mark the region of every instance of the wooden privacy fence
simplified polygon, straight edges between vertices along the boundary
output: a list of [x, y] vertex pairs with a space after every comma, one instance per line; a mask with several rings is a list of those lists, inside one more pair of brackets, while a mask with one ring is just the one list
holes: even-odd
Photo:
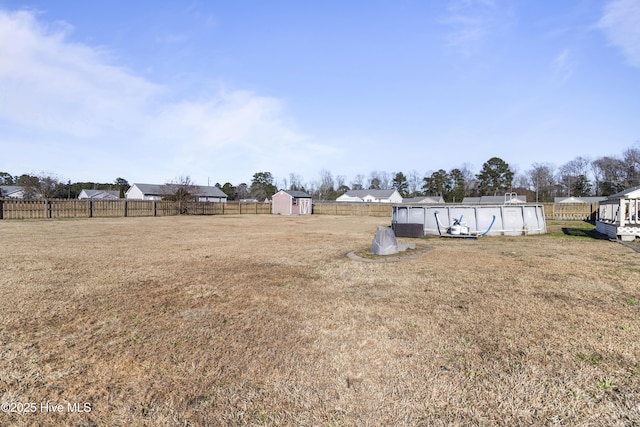
[[598, 203], [591, 204], [587, 203], [545, 203], [544, 205], [545, 218], [555, 220], [587, 220], [594, 221], [596, 220], [599, 207]]
[[[193, 215], [265, 214], [271, 214], [271, 203], [229, 202], [225, 203], [203, 202], [188, 202], [133, 200], [64, 200], [60, 199], [44, 200], [0, 199], [0, 219], [38, 219], [61, 218], [171, 216], [182, 214]], [[323, 202], [313, 204], [313, 214], [352, 216], [391, 217], [393, 204], [384, 203], [361, 203]], [[559, 220], [596, 220], [599, 204], [585, 204], [579, 203], [565, 204], [543, 203], [546, 219]]]
[[[356, 203], [334, 202], [313, 203], [313, 214], [356, 216], [392, 217], [392, 204], [384, 203]], [[543, 205], [546, 219], [553, 220], [595, 220], [597, 215], [598, 208], [598, 204], [570, 203], [572, 204], [546, 203]]]
[[59, 199], [43, 200], [0, 199], [0, 219], [42, 219], [65, 218], [119, 217], [171, 216], [180, 214], [197, 215], [252, 214], [271, 214], [271, 203], [251, 203], [229, 202], [225, 203], [203, 202], [184, 202], [137, 200], [65, 200]]
[[358, 203], [336, 202], [330, 203], [324, 202], [322, 203], [314, 203], [312, 213], [315, 214], [338, 215], [349, 216], [362, 216], [385, 217], [391, 218], [392, 214], [392, 204], [386, 203]]

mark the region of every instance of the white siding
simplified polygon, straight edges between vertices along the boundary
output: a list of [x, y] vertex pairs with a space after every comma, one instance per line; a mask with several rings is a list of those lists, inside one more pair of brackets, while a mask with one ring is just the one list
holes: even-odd
[[[126, 199], [141, 200], [145, 200], [145, 196], [139, 188], [134, 184], [134, 185], [130, 187], [128, 191], [126, 192], [125, 197]], [[146, 199], [149, 200], [154, 200], [152, 199]]]

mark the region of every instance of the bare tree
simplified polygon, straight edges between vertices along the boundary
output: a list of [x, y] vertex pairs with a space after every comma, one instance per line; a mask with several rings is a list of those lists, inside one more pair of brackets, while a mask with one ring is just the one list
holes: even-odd
[[294, 173], [290, 173], [289, 176], [289, 190], [296, 191], [302, 191], [304, 188], [302, 177], [299, 175]]
[[626, 169], [626, 187], [635, 187], [640, 185], [640, 148], [633, 147], [626, 150], [623, 154], [623, 161], [625, 165]]
[[464, 163], [459, 169], [463, 177], [465, 184], [464, 183], [465, 189], [465, 195], [471, 196], [477, 193], [477, 182], [476, 175], [473, 171], [473, 166], [469, 163]]
[[360, 174], [357, 174], [354, 179], [351, 183], [351, 188], [354, 190], [360, 190], [364, 189], [364, 175]]
[[23, 175], [18, 178], [18, 185], [24, 186], [25, 198], [41, 198], [48, 199], [58, 197], [62, 192], [64, 185], [61, 180], [57, 175], [43, 172], [38, 175]]
[[182, 175], [166, 184], [165, 189], [166, 193], [163, 199], [178, 202], [179, 213], [184, 214], [188, 213], [188, 209], [187, 202], [196, 200], [197, 195], [195, 195], [197, 187], [189, 175]]
[[324, 169], [320, 171], [320, 184], [318, 189], [319, 195], [320, 200], [335, 200], [336, 196], [334, 179], [330, 171]]
[[369, 178], [367, 188], [370, 189], [382, 189], [382, 178], [380, 172], [376, 171], [372, 171]]
[[627, 173], [625, 163], [619, 158], [610, 156], [607, 156], [597, 159], [592, 162], [594, 174], [596, 176], [597, 188], [599, 195], [605, 196], [617, 193], [625, 188]]
[[393, 187], [393, 179], [395, 174], [386, 172], [387, 171], [381, 171], [379, 172], [380, 184], [380, 189], [385, 189], [383, 190], [392, 189]]
[[245, 183], [240, 183], [239, 185], [235, 187], [234, 201], [235, 200], [239, 200], [248, 198], [249, 194], [250, 194], [248, 185]]
[[407, 189], [409, 197], [415, 197], [419, 195], [421, 184], [422, 186], [422, 178], [416, 170], [411, 170], [407, 175], [407, 185], [408, 185]]
[[531, 169], [526, 172], [529, 183], [529, 188], [536, 193], [536, 202], [541, 201], [552, 201], [555, 187], [556, 184], [554, 176], [554, 171], [555, 167], [551, 164], [546, 164], [534, 163]]
[[584, 187], [588, 180], [587, 175], [591, 161], [584, 157], [579, 156], [563, 165], [560, 167], [557, 180], [562, 192], [568, 197], [585, 195], [585, 191]]

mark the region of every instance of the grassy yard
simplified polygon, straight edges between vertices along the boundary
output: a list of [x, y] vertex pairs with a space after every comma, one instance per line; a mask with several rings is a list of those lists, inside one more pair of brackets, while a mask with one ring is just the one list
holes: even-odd
[[392, 263], [366, 263], [347, 259], [347, 252], [364, 250], [371, 244], [377, 225], [389, 225], [389, 219], [364, 217], [243, 215], [221, 216], [22, 221], [0, 221], [0, 236], [4, 245], [0, 283], [0, 404], [0, 425], [208, 426], [225, 425], [362, 426], [517, 425], [627, 426], [640, 424], [640, 254], [625, 246], [598, 237], [587, 223], [549, 221], [547, 236], [487, 237], [476, 240], [427, 238], [418, 242], [433, 249], [416, 258]]

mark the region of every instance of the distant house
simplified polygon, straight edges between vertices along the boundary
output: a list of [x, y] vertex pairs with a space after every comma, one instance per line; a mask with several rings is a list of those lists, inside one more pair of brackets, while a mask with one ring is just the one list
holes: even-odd
[[336, 199], [339, 202], [370, 202], [385, 203], [402, 203], [403, 199], [396, 189], [382, 190], [368, 189], [370, 190], [350, 190]]
[[403, 198], [402, 203], [405, 204], [441, 204], [445, 203], [443, 197], [439, 196], [419, 196], [421, 197]]
[[25, 190], [23, 186], [0, 186], [0, 197], [10, 198], [17, 199], [23, 199], [25, 196]]
[[[138, 200], [161, 200], [166, 197], [173, 194], [177, 191], [178, 185], [170, 184], [165, 184], [161, 185], [134, 183], [125, 194], [125, 199]], [[199, 202], [216, 202], [227, 203], [227, 196], [220, 188], [213, 186], [195, 186], [190, 186], [190, 190]]]
[[78, 196], [78, 199], [94, 199], [111, 200], [115, 200], [119, 199], [119, 191], [115, 190], [99, 190], [83, 189]]
[[554, 197], [554, 203], [578, 203], [591, 204], [595, 204], [607, 199], [606, 197]]
[[610, 196], [599, 203], [598, 219], [596, 222], [596, 230], [601, 233], [607, 235], [611, 238], [626, 241], [633, 241], [640, 236], [640, 185], [623, 191]]
[[523, 204], [527, 203], [526, 195], [516, 195], [515, 193], [511, 193], [503, 196], [492, 196], [470, 197], [466, 197], [462, 200], [462, 204], [469, 204], [473, 205], [478, 204]]
[[312, 213], [312, 199], [310, 195], [303, 191], [281, 190], [272, 196], [272, 214], [299, 215], [307, 215]]

